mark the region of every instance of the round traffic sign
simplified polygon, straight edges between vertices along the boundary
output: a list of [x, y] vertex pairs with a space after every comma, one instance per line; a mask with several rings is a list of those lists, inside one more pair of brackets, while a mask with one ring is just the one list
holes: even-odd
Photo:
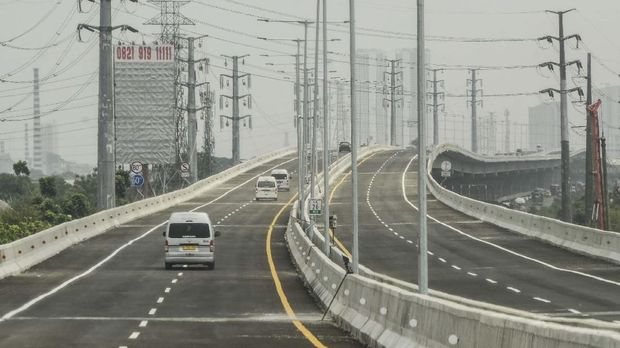
[[450, 171], [451, 169], [451, 162], [449, 161], [443, 161], [441, 164], [441, 169], [444, 171]]
[[138, 174], [137, 174], [132, 177], [132, 186], [136, 186], [139, 187], [143, 186], [144, 182], [144, 178], [142, 175]]
[[142, 172], [143, 167], [142, 163], [138, 161], [135, 161], [130, 164], [130, 171], [137, 174]]
[[182, 162], [184, 163], [181, 163], [181, 167], [180, 168], [181, 172], [189, 172], [190, 168], [190, 164], [186, 162]]

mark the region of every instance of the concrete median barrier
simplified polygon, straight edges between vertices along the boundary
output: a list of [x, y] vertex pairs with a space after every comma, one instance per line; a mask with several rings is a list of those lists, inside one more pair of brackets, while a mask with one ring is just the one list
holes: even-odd
[[73, 220], [10, 243], [0, 246], [0, 279], [23, 271], [55, 255], [70, 246], [98, 235], [128, 222], [169, 208], [178, 204], [197, 197], [218, 184], [225, 181], [234, 176], [266, 163], [274, 159], [293, 153], [294, 148], [286, 148], [278, 151], [251, 159], [227, 170], [198, 182], [186, 188], [100, 212], [80, 219]]
[[[403, 286], [396, 280], [390, 281], [379, 276], [367, 277], [372, 271], [362, 267], [362, 274], [351, 274], [345, 271], [342, 255], [337, 249], [332, 248], [329, 257], [321, 252], [322, 237], [316, 227], [312, 233], [296, 219], [297, 202], [294, 204], [285, 237], [287, 247], [302, 279], [319, 303], [341, 328], [345, 329], [365, 345], [372, 347], [478, 347], [486, 348], [511, 347], [527, 348], [540, 347], [562, 348], [593, 347], [620, 347], [620, 326], [608, 323], [600, 326], [592, 322], [582, 326], [571, 326], [554, 322], [551, 318], [529, 313], [519, 316], [520, 311], [513, 310], [496, 311], [490, 310], [497, 307], [479, 308], [466, 300], [454, 301], [432, 295], [422, 295], [414, 292], [415, 286]], [[332, 167], [332, 179], [336, 171], [346, 171], [346, 164], [338, 163]]]

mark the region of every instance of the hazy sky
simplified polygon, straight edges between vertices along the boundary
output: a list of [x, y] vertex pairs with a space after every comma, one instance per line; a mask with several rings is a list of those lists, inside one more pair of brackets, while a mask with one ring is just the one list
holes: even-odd
[[[42, 122], [55, 122], [60, 154], [68, 160], [96, 164], [97, 75], [90, 76], [98, 67], [97, 36], [84, 31], [83, 42], [78, 42], [75, 27], [80, 23], [98, 24], [97, 5], [83, 0], [83, 13], [78, 13], [76, 0], [0, 0], [0, 78], [9, 82], [0, 82], [0, 119], [12, 120], [0, 123], [0, 136], [14, 160], [23, 158], [24, 124], [32, 116], [32, 69], [38, 67], [44, 80], [41, 86]], [[464, 42], [461, 38], [497, 39], [533, 39], [546, 35], [558, 35], [557, 15], [545, 13], [544, 9], [561, 10], [574, 7], [578, 10], [565, 15], [565, 34], [580, 33], [584, 43], [577, 50], [572, 40], [567, 46], [567, 60], [580, 59], [585, 63], [587, 49], [596, 56], [593, 66], [596, 86], [619, 85], [620, 43], [616, 36], [620, 33], [620, 0], [523, 0], [519, 1], [491, 0], [427, 0], [426, 35], [449, 40], [427, 40], [432, 64], [455, 66], [527, 66], [558, 59], [557, 45], [538, 44], [535, 40], [474, 43]], [[219, 89], [216, 77], [225, 72], [222, 54], [233, 55], [250, 54], [243, 69], [254, 74], [252, 82], [254, 130], [242, 130], [242, 157], [246, 158], [282, 146], [287, 131], [291, 143], [296, 142], [292, 123], [293, 86], [278, 69], [293, 75], [293, 57], [262, 57], [261, 54], [294, 54], [295, 45], [288, 42], [267, 42], [256, 39], [257, 36], [294, 39], [303, 37], [303, 27], [287, 24], [268, 24], [257, 21], [257, 17], [284, 19], [313, 18], [316, 12], [314, 0], [195, 0], [182, 7], [182, 13], [196, 22], [196, 26], [183, 26], [182, 32], [190, 35], [209, 34], [197, 55], [210, 57], [212, 65], [209, 73], [201, 77]], [[391, 58], [398, 48], [415, 48], [416, 0], [357, 0], [358, 48], [384, 49]], [[547, 87], [559, 88], [558, 74], [534, 68], [482, 71], [484, 94], [532, 93]], [[143, 25], [145, 20], [158, 15], [158, 5], [142, 0], [137, 4], [127, 1], [113, 0], [114, 13], [113, 24], [129, 24], [140, 30], [139, 34], [115, 32], [116, 40], [150, 42], [157, 36], [160, 27]], [[549, 99], [539, 96], [485, 97], [483, 113], [510, 110], [514, 121], [527, 122], [527, 107]], [[329, 49], [338, 53], [330, 56], [332, 76], [348, 77], [348, 34], [346, 25], [331, 27], [330, 37], [343, 40], [329, 44]], [[467, 71], [449, 70], [443, 74], [447, 93], [460, 95], [465, 94]], [[217, 155], [230, 156], [231, 128], [221, 130], [215, 120]], [[329, 19], [335, 21], [348, 20], [348, 0], [328, 0]], [[458, 114], [469, 114], [464, 98], [452, 97], [446, 100], [446, 112]], [[585, 124], [582, 116], [570, 106], [573, 125]], [[571, 133], [573, 143], [584, 142], [578, 134]], [[386, 37], [386, 32], [398, 32], [400, 38]], [[577, 71], [571, 68], [568, 76], [575, 76]]]

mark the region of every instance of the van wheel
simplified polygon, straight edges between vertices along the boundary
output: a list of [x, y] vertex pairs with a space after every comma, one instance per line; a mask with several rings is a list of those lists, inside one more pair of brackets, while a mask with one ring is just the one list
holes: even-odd
[[172, 269], [172, 263], [165, 262], [165, 269], [168, 270]]

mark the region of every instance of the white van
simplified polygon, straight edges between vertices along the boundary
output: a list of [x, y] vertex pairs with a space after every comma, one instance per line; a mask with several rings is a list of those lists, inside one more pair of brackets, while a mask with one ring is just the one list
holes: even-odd
[[290, 181], [291, 177], [287, 170], [285, 169], [275, 169], [271, 171], [271, 176], [275, 178], [276, 179], [277, 185], [279, 190], [290, 191]]
[[270, 199], [277, 200], [278, 194], [278, 188], [277, 183], [275, 178], [271, 176], [261, 176], [257, 178], [256, 187], [256, 200], [265, 199]]
[[219, 231], [215, 231], [208, 214], [204, 212], [173, 212], [170, 217], [166, 229], [163, 233], [165, 240], [165, 269], [171, 269], [174, 264], [203, 264], [213, 269], [215, 265], [215, 247], [214, 238], [220, 235]]

